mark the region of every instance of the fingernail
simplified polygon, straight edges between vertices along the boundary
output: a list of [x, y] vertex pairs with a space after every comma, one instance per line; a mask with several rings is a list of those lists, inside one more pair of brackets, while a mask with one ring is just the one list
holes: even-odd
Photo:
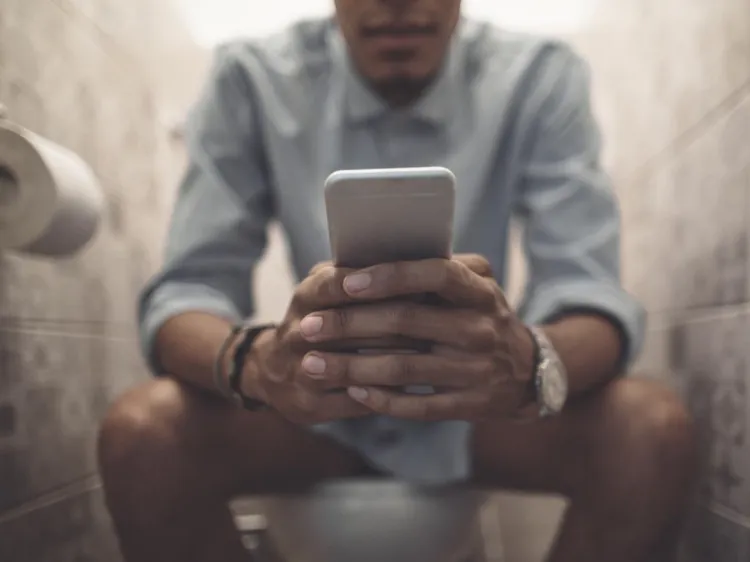
[[322, 328], [323, 324], [323, 319], [319, 316], [307, 316], [303, 318], [300, 324], [300, 329], [304, 336], [311, 337], [309, 336], [314, 336], [320, 332]]
[[370, 287], [372, 280], [372, 276], [368, 273], [356, 273], [346, 277], [344, 281], [344, 287], [347, 292], [354, 293], [362, 291]]
[[348, 393], [351, 398], [358, 401], [362, 401], [366, 400], [368, 396], [368, 392], [364, 388], [358, 387], [348, 387]]
[[303, 368], [309, 375], [317, 378], [324, 373], [326, 368], [326, 364], [325, 360], [321, 357], [314, 355], [308, 355], [303, 359], [302, 366]]

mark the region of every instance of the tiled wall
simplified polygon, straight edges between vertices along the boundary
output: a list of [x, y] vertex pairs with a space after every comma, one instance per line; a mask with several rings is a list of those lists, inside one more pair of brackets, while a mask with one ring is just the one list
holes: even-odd
[[[134, 341], [134, 299], [145, 278], [157, 267], [171, 190], [179, 166], [180, 154], [172, 147], [161, 116], [184, 103], [166, 88], [180, 81], [191, 85], [182, 95], [194, 95], [193, 82], [183, 65], [186, 55], [202, 72], [201, 53], [191, 49], [187, 36], [165, 2], [146, 0], [1, 0], [0, 5], [0, 101], [8, 107], [12, 120], [78, 152], [94, 168], [106, 191], [109, 205], [104, 227], [90, 247], [73, 260], [50, 262], [13, 255], [0, 255], [0, 559], [4, 562], [118, 561], [95, 473], [94, 438], [98, 421], [111, 398], [145, 374]], [[183, 67], [181, 75], [164, 75], [165, 69]]]
[[667, 380], [680, 391], [697, 419], [704, 470], [698, 511], [691, 524], [686, 549], [689, 559], [702, 562], [744, 562], [750, 559], [750, 337], [748, 247], [750, 208], [750, 4], [745, 0], [630, 0], [601, 2], [599, 21], [591, 34], [580, 38], [580, 47], [592, 62], [597, 80], [597, 98], [609, 144], [606, 157], [616, 177], [622, 203], [624, 231], [623, 262], [625, 285], [643, 300], [650, 313], [650, 329], [641, 368]]

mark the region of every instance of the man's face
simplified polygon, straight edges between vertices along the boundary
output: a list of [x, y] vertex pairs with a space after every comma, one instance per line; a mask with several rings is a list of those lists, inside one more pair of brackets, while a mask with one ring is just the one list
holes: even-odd
[[335, 0], [337, 18], [351, 55], [360, 73], [376, 87], [385, 88], [425, 84], [439, 70], [459, 18], [461, 0]]

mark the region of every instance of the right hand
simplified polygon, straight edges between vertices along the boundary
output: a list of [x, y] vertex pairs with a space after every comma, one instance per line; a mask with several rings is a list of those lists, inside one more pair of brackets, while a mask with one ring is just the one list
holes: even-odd
[[[371, 415], [372, 411], [350, 398], [344, 389], [337, 391], [326, 390], [302, 370], [302, 363], [307, 353], [313, 349], [312, 345], [302, 337], [300, 330], [301, 320], [310, 313], [318, 310], [344, 306], [353, 301], [343, 289], [343, 280], [349, 270], [335, 268], [329, 264], [321, 264], [313, 269], [308, 277], [297, 287], [283, 321], [277, 328], [267, 330], [259, 335], [252, 346], [243, 380], [243, 392], [248, 396], [262, 400], [287, 419], [295, 423], [307, 425], [342, 419]], [[368, 342], [336, 342], [333, 349], [353, 351], [358, 348], [368, 347]]]

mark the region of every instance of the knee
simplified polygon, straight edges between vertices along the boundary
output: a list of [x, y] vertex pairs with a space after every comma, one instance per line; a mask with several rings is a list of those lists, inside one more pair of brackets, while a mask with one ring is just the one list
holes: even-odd
[[168, 379], [150, 382], [130, 391], [121, 397], [110, 407], [99, 428], [98, 445], [98, 458], [101, 472], [106, 485], [121, 476], [129, 480], [135, 477], [142, 482], [150, 471], [162, 473], [167, 469], [162, 463], [174, 457], [175, 449], [180, 447], [180, 427], [184, 400], [183, 391], [178, 383]]
[[673, 391], [654, 381], [635, 379], [625, 379], [615, 383], [606, 391], [608, 395], [602, 406], [607, 409], [602, 416], [603, 422], [600, 437], [605, 443], [603, 450], [612, 452], [606, 462], [621, 464], [617, 473], [628, 470], [631, 475], [650, 480], [652, 484], [666, 480], [687, 482], [692, 478], [695, 464], [695, 439], [692, 419], [680, 398]]

